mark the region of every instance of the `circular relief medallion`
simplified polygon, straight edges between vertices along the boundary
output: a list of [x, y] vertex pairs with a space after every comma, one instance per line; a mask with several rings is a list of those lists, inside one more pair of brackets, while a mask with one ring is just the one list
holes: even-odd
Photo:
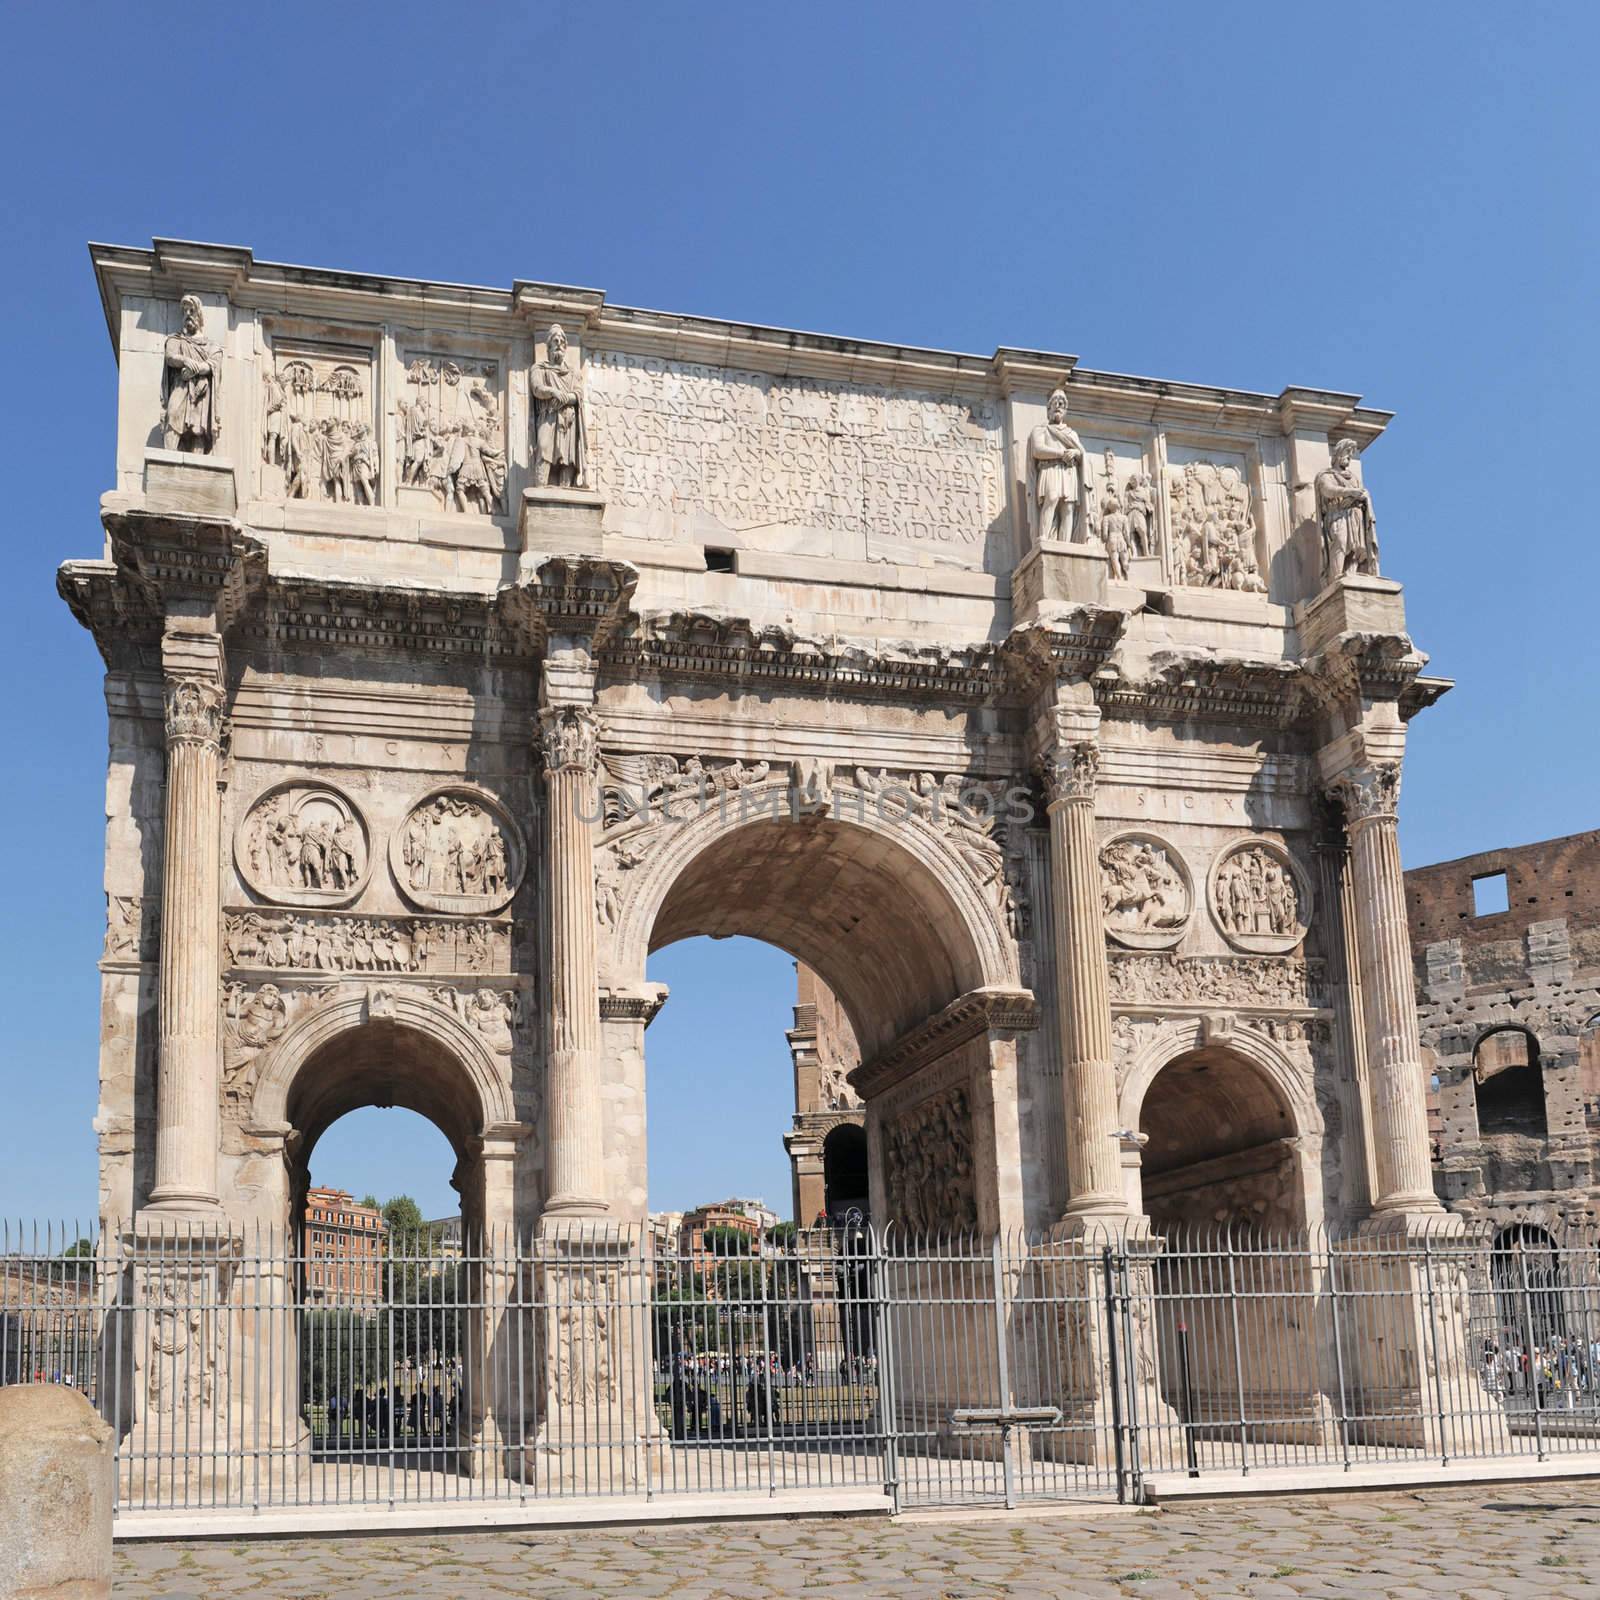
[[1192, 918], [1194, 895], [1189, 870], [1177, 850], [1158, 837], [1145, 832], [1126, 832], [1105, 840], [1100, 849], [1103, 918], [1107, 934], [1118, 943], [1136, 949], [1160, 949], [1177, 944]]
[[297, 906], [343, 905], [354, 901], [365, 886], [371, 871], [371, 842], [366, 820], [347, 796], [329, 785], [311, 780], [292, 780], [270, 787], [249, 807], [235, 834], [235, 860], [240, 875], [251, 890], [264, 901]]
[[415, 805], [389, 843], [390, 861], [395, 880], [407, 898], [420, 907], [446, 913], [482, 914], [497, 911], [509, 904], [520, 884], [527, 860], [521, 834], [500, 804], [485, 792], [466, 786], [452, 786], [430, 793]]
[[1231, 946], [1245, 952], [1282, 954], [1296, 948], [1304, 938], [1309, 925], [1312, 903], [1310, 884], [1299, 866], [1281, 846], [1259, 839], [1245, 839], [1224, 850], [1214, 863], [1210, 875], [1209, 894], [1212, 917]]

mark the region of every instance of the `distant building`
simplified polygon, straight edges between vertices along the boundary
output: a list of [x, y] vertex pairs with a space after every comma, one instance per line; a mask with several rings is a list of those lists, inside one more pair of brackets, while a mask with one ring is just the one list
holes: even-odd
[[681, 1211], [653, 1212], [648, 1215], [647, 1224], [651, 1240], [659, 1256], [676, 1256], [679, 1252], [679, 1244], [684, 1215]]
[[308, 1190], [304, 1219], [305, 1296], [308, 1301], [336, 1305], [364, 1305], [377, 1303], [383, 1296], [386, 1229], [379, 1209], [357, 1202], [348, 1191], [315, 1185]]
[[1450, 1209], [1492, 1224], [1501, 1240], [1543, 1247], [1560, 1228], [1600, 1220], [1600, 831], [1489, 852], [1405, 872], [1406, 899], [1414, 955], [1423, 1064], [1430, 1077], [1430, 1119], [1437, 1190]]
[[430, 1254], [447, 1259], [460, 1259], [464, 1253], [463, 1218], [459, 1215], [424, 1222], [423, 1235], [429, 1242]]
[[751, 1254], [758, 1249], [763, 1225], [743, 1211], [741, 1202], [731, 1201], [705, 1205], [683, 1213], [678, 1239], [678, 1255], [692, 1271], [706, 1277], [708, 1289], [718, 1263], [727, 1259], [731, 1252], [726, 1245], [719, 1249], [714, 1240], [720, 1229], [744, 1236], [749, 1242]]
[[822, 1221], [836, 1224], [852, 1209], [869, 1213], [867, 1149], [862, 1102], [846, 1078], [860, 1062], [860, 1052], [850, 1022], [835, 996], [811, 968], [797, 962], [797, 990], [793, 1028], [786, 1032], [792, 1055], [795, 1089], [795, 1112], [791, 1131], [783, 1139], [791, 1161], [793, 1217], [798, 1227], [808, 1230]]

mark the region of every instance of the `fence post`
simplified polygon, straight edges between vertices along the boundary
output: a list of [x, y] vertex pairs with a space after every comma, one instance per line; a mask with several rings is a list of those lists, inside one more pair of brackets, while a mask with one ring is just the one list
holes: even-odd
[[1231, 1323], [1240, 1431], [1240, 1454], [1242, 1475], [1247, 1475], [1250, 1469], [1249, 1456], [1249, 1433], [1244, 1397], [1242, 1352], [1238, 1303], [1238, 1292], [1232, 1231], [1230, 1227], [1225, 1234], [1228, 1274], [1228, 1298]]
[[1543, 1408], [1537, 1345], [1534, 1336], [1530, 1288], [1527, 1269], [1526, 1255], [1521, 1238], [1517, 1237], [1515, 1249], [1519, 1270], [1526, 1340], [1526, 1355], [1528, 1362], [1528, 1385], [1533, 1409], [1536, 1444], [1536, 1459], [1542, 1462], [1547, 1459], [1542, 1418]]
[[1449, 1455], [1448, 1436], [1443, 1388], [1442, 1368], [1444, 1356], [1441, 1341], [1442, 1331], [1438, 1317], [1433, 1268], [1432, 1235], [1424, 1231], [1423, 1237], [1424, 1255], [1424, 1312], [1433, 1358], [1429, 1364], [1433, 1379], [1435, 1413], [1438, 1422], [1441, 1465], [1448, 1465]]
[[1186, 1460], [1189, 1478], [1200, 1476], [1195, 1435], [1188, 1327], [1186, 1318], [1180, 1313], [1176, 1329], [1180, 1362], [1181, 1392]]
[[[1003, 1254], [1000, 1234], [997, 1230], [993, 1237], [991, 1254], [992, 1288], [996, 1342], [998, 1402], [1002, 1408], [1010, 1408], [1012, 1398], [1009, 1371], [1009, 1355], [1004, 1298], [1002, 1292]], [[1013, 1429], [1010, 1424], [1002, 1424], [1001, 1431], [1004, 1497], [1007, 1509], [1015, 1509], [1016, 1491]]]
[[867, 1229], [870, 1268], [869, 1289], [871, 1296], [875, 1351], [877, 1359], [879, 1425], [881, 1432], [882, 1463], [886, 1492], [891, 1499], [892, 1510], [896, 1515], [902, 1510], [898, 1442], [898, 1426], [894, 1395], [896, 1376], [894, 1369], [891, 1298], [888, 1287], [887, 1255], [877, 1229], [869, 1225]]
[[1102, 1248], [1102, 1263], [1106, 1317], [1107, 1358], [1106, 1367], [1110, 1382], [1115, 1466], [1118, 1503], [1126, 1503], [1128, 1498], [1123, 1423], [1123, 1377], [1119, 1356], [1117, 1334], [1118, 1297], [1113, 1276], [1113, 1253], [1109, 1244]]
[[1343, 1468], [1346, 1472], [1351, 1471], [1350, 1433], [1341, 1321], [1339, 1311], [1339, 1256], [1328, 1240], [1327, 1277], [1338, 1389], [1340, 1442]]

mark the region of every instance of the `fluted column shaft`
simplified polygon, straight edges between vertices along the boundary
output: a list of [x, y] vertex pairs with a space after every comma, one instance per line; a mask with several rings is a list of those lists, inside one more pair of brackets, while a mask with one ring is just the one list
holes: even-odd
[[218, 783], [224, 693], [216, 684], [196, 678], [169, 677], [166, 684], [167, 759], [159, 991], [156, 1163], [152, 1202], [167, 1209], [214, 1208], [219, 1205], [218, 1182], [220, 1062], [219, 1010], [220, 974], [220, 798]]
[[1397, 807], [1400, 773], [1398, 763], [1381, 763], [1343, 780], [1334, 788], [1345, 809], [1350, 848], [1362, 1012], [1372, 1104], [1376, 1193], [1372, 1204], [1377, 1212], [1440, 1210], [1433, 1188], [1411, 954], [1398, 835]]
[[1051, 892], [1069, 1186], [1067, 1215], [1124, 1211], [1109, 992], [1095, 816], [1095, 784], [1099, 751], [1092, 741], [1058, 746], [1048, 776], [1050, 787]]
[[599, 1074], [601, 1057], [595, 923], [593, 819], [598, 813], [595, 794], [599, 726], [591, 708], [566, 704], [541, 711], [547, 795], [549, 885], [549, 957], [551, 978], [547, 1048], [547, 1212], [593, 1214], [606, 1211]]

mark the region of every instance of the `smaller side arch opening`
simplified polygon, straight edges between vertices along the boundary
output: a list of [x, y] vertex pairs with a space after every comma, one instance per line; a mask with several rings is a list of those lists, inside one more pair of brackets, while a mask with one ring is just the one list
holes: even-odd
[[[1530, 1223], [1518, 1223], [1500, 1229], [1493, 1240], [1491, 1262], [1500, 1349], [1535, 1354], [1528, 1349], [1530, 1339], [1535, 1350], [1546, 1351], [1565, 1334], [1560, 1258], [1552, 1236], [1543, 1228]], [[1512, 1368], [1514, 1390], [1519, 1380], [1530, 1396], [1537, 1377], [1531, 1365], [1525, 1369]]]
[[1305, 1197], [1292, 1140], [1297, 1131], [1291, 1111], [1275, 1087], [1258, 1067], [1224, 1045], [1207, 1045], [1181, 1054], [1158, 1071], [1145, 1095], [1140, 1114], [1140, 1132], [1147, 1136], [1140, 1164], [1143, 1207], [1158, 1232], [1194, 1224], [1276, 1230], [1302, 1226], [1306, 1220]]

